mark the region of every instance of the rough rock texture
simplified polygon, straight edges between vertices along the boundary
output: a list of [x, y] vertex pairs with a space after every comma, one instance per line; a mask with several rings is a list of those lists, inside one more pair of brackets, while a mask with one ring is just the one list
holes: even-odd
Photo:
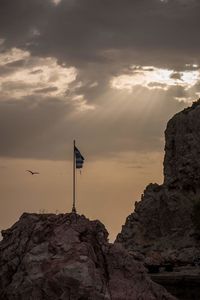
[[154, 283], [150, 279], [146, 274], [142, 264], [135, 261], [131, 255], [119, 244], [112, 245], [108, 243], [107, 238], [108, 234], [103, 224], [98, 221], [90, 221], [83, 216], [72, 214], [63, 214], [59, 215], [49, 214], [29, 214], [25, 213], [16, 224], [9, 229], [2, 232], [4, 238], [0, 243], [0, 300], [69, 300], [99, 300], [103, 299], [108, 300], [131, 300], [176, 299], [167, 293], [165, 289]]
[[200, 99], [190, 107], [175, 115], [168, 123], [165, 133], [166, 142], [164, 164], [164, 181], [163, 185], [153, 184], [148, 185], [143, 194], [140, 202], [136, 203], [135, 210], [127, 219], [125, 224], [122, 228], [121, 232], [117, 237], [116, 241], [122, 243], [134, 256], [140, 260], [144, 260], [149, 264], [161, 264], [168, 261], [183, 263], [191, 263], [195, 258], [200, 257], [200, 244], [199, 233], [195, 228], [192, 219], [194, 202], [200, 198]]
[[200, 188], [200, 100], [193, 104], [193, 106], [188, 108], [177, 114], [169, 121], [165, 134], [166, 138], [164, 166], [164, 183], [169, 187], [177, 189], [191, 190], [195, 192], [199, 192]]

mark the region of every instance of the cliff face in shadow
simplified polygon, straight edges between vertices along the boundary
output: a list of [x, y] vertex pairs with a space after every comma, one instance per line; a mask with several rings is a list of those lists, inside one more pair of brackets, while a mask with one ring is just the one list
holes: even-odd
[[199, 229], [194, 222], [195, 207], [200, 201], [200, 99], [190, 107], [184, 110], [174, 116], [168, 123], [165, 133], [166, 142], [165, 147], [164, 170], [164, 181], [163, 185], [153, 184], [148, 185], [143, 194], [140, 202], [136, 203], [134, 212], [128, 216], [125, 224], [122, 228], [121, 232], [117, 237], [116, 242], [121, 243], [136, 256], [152, 264], [160, 263], [169, 261], [179, 263], [192, 263], [196, 258], [200, 257]]
[[165, 134], [166, 141], [165, 148], [164, 171], [164, 183], [167, 187], [185, 191], [192, 191], [197, 194], [200, 190], [200, 99], [190, 107], [175, 115], [168, 123], [167, 128]]
[[0, 243], [0, 299], [5, 300], [27, 300], [31, 299], [44, 300], [79, 300], [98, 300], [102, 299], [109, 300], [132, 300], [136, 299], [145, 300], [147, 299], [152, 300], [156, 299], [165, 300], [176, 299], [167, 293], [165, 289], [154, 283], [150, 279], [147, 275], [142, 264], [135, 261], [121, 245], [117, 244], [115, 245], [109, 244], [107, 240], [108, 234], [103, 224], [98, 221], [91, 221], [84, 217], [73, 213], [56, 215], [52, 214], [28, 214], [26, 213], [21, 216], [20, 220], [9, 229], [2, 232], [4, 238]]

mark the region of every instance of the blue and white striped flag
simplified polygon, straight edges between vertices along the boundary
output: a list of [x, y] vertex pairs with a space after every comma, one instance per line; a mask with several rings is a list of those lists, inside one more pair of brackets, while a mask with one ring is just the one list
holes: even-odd
[[83, 166], [84, 161], [84, 157], [82, 156], [80, 152], [76, 146], [74, 146], [75, 160], [76, 165], [76, 169], [81, 169]]

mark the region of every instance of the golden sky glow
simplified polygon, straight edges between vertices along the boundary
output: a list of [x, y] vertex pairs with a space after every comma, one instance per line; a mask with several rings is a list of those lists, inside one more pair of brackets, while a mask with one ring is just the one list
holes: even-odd
[[[158, 181], [162, 182], [162, 153], [143, 154], [139, 155], [135, 153], [127, 153], [122, 155], [117, 159], [111, 161], [106, 159], [95, 162], [86, 162], [81, 176], [77, 170], [77, 209], [80, 214], [84, 214], [92, 219], [99, 219], [104, 222], [110, 233], [110, 238], [112, 241], [120, 230], [125, 218], [132, 211], [135, 201], [140, 199], [144, 184], [148, 184], [151, 181]], [[0, 159], [0, 189], [3, 196], [1, 203], [0, 216], [2, 228], [6, 228], [12, 225], [24, 211], [29, 212], [37, 212], [62, 213], [71, 211], [72, 203], [72, 163], [65, 161], [55, 162], [51, 161], [8, 159]], [[25, 171], [27, 168], [39, 171], [40, 175], [31, 175]]]

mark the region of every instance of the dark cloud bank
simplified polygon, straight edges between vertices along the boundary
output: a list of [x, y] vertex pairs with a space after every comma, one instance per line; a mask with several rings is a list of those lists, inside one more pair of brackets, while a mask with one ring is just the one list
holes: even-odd
[[[148, 61], [141, 56], [141, 61], [148, 62], [154, 51], [162, 56], [163, 62], [167, 58], [166, 63], [168, 63], [171, 55], [184, 55], [184, 58], [193, 54], [199, 59], [199, 51], [200, 42], [198, 36], [198, 31], [200, 11], [200, 4], [198, 0], [171, 0], [167, 1], [153, 0], [114, 0], [110, 1], [88, 0], [63, 0], [58, 5], [54, 5], [50, 0], [1, 0], [0, 27], [0, 35], [5, 38], [8, 46], [28, 47], [34, 53], [40, 55], [48, 55], [55, 56], [63, 60], [67, 60], [74, 65], [78, 66], [88, 63], [106, 62], [112, 59], [106, 51], [124, 51], [134, 58], [140, 56], [139, 54], [129, 53], [140, 50], [144, 53], [152, 52], [148, 56]], [[156, 64], [162, 57], [154, 57]]]
[[[10, 97], [6, 96], [0, 92], [0, 125], [1, 145], [0, 156], [65, 159], [66, 149], [70, 149], [72, 140], [75, 136], [83, 146], [88, 154], [92, 156], [105, 156], [124, 151], [160, 151], [163, 146], [161, 140], [167, 119], [175, 112], [183, 108], [187, 104], [173, 100], [177, 95], [184, 98], [187, 93], [182, 87], [172, 87], [165, 91], [161, 90], [156, 92], [143, 87], [134, 89], [131, 93], [124, 93], [110, 88], [110, 81], [112, 77], [128, 72], [130, 65], [151, 65], [163, 68], [169, 68], [178, 71], [184, 70], [186, 64], [200, 64], [200, 58], [199, 52], [200, 42], [198, 34], [200, 11], [200, 2], [196, 0], [171, 0], [167, 1], [151, 0], [63, 0], [58, 3], [48, 0], [0, 0], [0, 38], [2, 39], [1, 54], [14, 47], [29, 52], [34, 57], [53, 57], [59, 60], [57, 64], [76, 67], [78, 74], [76, 79], [66, 90], [66, 94], [61, 96], [53, 96], [49, 93], [56, 91], [55, 87], [51, 85], [19, 99], [15, 98], [16, 87], [10, 90]], [[6, 65], [0, 69], [1, 78], [11, 72], [11, 68], [23, 69], [27, 61], [22, 59], [14, 62], [12, 66]], [[85, 102], [94, 108], [77, 112], [78, 102], [70, 100], [72, 96], [82, 96]], [[188, 97], [196, 97], [193, 90]]]

